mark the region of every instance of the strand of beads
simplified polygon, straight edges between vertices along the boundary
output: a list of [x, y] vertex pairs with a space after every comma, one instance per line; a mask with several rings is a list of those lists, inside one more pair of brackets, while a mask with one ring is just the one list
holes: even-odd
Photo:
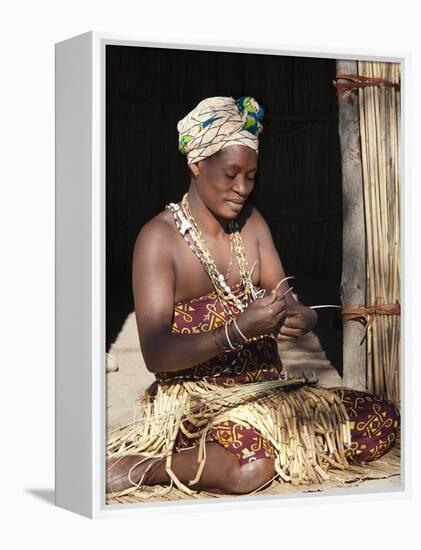
[[[251, 277], [246, 258], [245, 250], [239, 230], [238, 226], [235, 220], [228, 221], [228, 229], [233, 241], [240, 274], [240, 286], [244, 290], [237, 295], [237, 301], [236, 306], [239, 311], [243, 311], [245, 307], [249, 304], [251, 300], [259, 296], [252, 282]], [[182, 205], [189, 222], [193, 227], [195, 233], [199, 240], [199, 248], [204, 247], [205, 256], [209, 255], [209, 258], [213, 261], [205, 245], [204, 240], [191, 212], [187, 193], [182, 199]], [[228, 297], [232, 300], [231, 290], [222, 274], [217, 272], [218, 281], [220, 284], [224, 293], [221, 298]], [[210, 267], [212, 270], [212, 263]]]
[[[201, 262], [210, 277], [214, 287], [217, 292], [217, 296], [223, 310], [228, 318], [232, 318], [233, 314], [229, 306], [230, 305], [227, 300], [231, 291], [223, 278], [224, 284], [222, 288], [223, 293], [221, 297], [221, 291], [218, 292], [218, 287], [214, 284], [215, 280], [206, 268], [207, 264], [204, 257], [208, 256], [212, 260], [211, 256], [205, 247], [200, 245], [194, 238], [189, 239], [186, 234], [188, 230], [190, 234], [196, 225], [197, 226], [193, 218], [189, 221], [178, 205], [174, 203], [170, 203], [167, 207], [173, 212], [175, 223], [178, 230], [193, 252]], [[230, 265], [228, 271], [227, 278], [229, 275], [232, 262], [232, 235], [230, 235], [231, 243], [231, 251]], [[223, 275], [219, 273], [215, 266], [216, 275], [220, 281], [219, 275]], [[236, 307], [240, 305], [237, 302], [236, 304], [230, 304]], [[241, 309], [238, 307], [237, 312]]]
[[[182, 205], [187, 220], [191, 226], [189, 235], [205, 270], [208, 274], [217, 293], [223, 302], [231, 304], [239, 311], [243, 311], [247, 303], [243, 303], [242, 296], [236, 296], [225, 280], [224, 276], [217, 268], [214, 261], [207, 248], [200, 230], [197, 225], [192, 215], [186, 194], [183, 198]], [[235, 232], [232, 232], [230, 227], [230, 239], [234, 239], [234, 249], [237, 253], [237, 248], [235, 244]], [[240, 268], [240, 276], [243, 274]], [[238, 262], [238, 253], [237, 260]]]
[[[221, 349], [228, 351], [241, 349], [244, 342], [253, 342], [274, 335], [262, 335], [247, 339], [239, 329], [237, 324], [234, 325], [237, 335], [228, 335], [236, 314], [245, 310], [251, 301], [266, 294], [264, 289], [258, 291], [253, 284], [246, 257], [244, 246], [236, 220], [229, 220], [228, 229], [230, 236], [230, 263], [226, 278], [219, 271], [207, 247], [202, 234], [192, 214], [188, 199], [188, 193], [183, 196], [181, 209], [177, 204], [172, 203], [168, 206], [172, 210], [177, 228], [191, 249], [201, 262], [212, 283], [217, 294], [218, 300], [229, 321], [224, 329], [226, 338], [227, 347], [221, 340], [218, 333], [218, 343], [214, 336], [215, 344]], [[240, 283], [237, 295], [232, 291], [227, 282], [230, 272], [232, 261], [232, 248], [233, 246], [240, 274]], [[237, 342], [239, 333], [243, 342]]]

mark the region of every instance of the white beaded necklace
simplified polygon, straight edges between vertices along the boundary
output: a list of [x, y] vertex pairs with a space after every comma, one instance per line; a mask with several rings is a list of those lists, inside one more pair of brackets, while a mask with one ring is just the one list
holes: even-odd
[[230, 234], [231, 248], [234, 247], [240, 272], [241, 283], [244, 289], [237, 297], [228, 285], [227, 281], [231, 266], [231, 261], [226, 279], [218, 270], [214, 261], [207, 248], [203, 237], [192, 215], [188, 201], [188, 196], [186, 193], [183, 198], [181, 207], [177, 204], [171, 203], [167, 206], [173, 213], [176, 225], [180, 233], [186, 241], [191, 249], [201, 262], [205, 270], [209, 276], [223, 308], [228, 313], [229, 317], [233, 317], [230, 306], [241, 312], [245, 309], [252, 299], [256, 298], [258, 293], [252, 282], [248, 267], [243, 244], [236, 222], [232, 220], [229, 221], [228, 229]]

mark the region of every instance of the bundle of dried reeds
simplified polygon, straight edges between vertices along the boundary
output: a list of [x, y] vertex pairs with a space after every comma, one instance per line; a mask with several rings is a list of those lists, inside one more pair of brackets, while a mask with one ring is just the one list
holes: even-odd
[[[399, 165], [400, 123], [400, 96], [399, 87], [378, 85], [359, 88], [359, 102], [362, 162], [366, 231], [367, 269], [367, 291], [366, 302], [367, 306], [400, 303], [400, 174]], [[367, 386], [370, 391], [398, 402], [400, 394], [400, 315], [373, 315], [370, 321], [367, 336]], [[400, 83], [399, 64], [361, 61], [358, 65], [358, 75], [383, 78], [393, 83]]]
[[[205, 381], [180, 381], [176, 383], [160, 384], [153, 395], [146, 391], [142, 398], [140, 417], [129, 424], [110, 433], [107, 444], [108, 456], [123, 456], [127, 454], [140, 454], [146, 457], [157, 457], [165, 459], [167, 473], [178, 488], [189, 495], [196, 492], [178, 479], [171, 468], [172, 456], [175, 451], [177, 435], [180, 429], [195, 444], [199, 445], [197, 475], [189, 482], [190, 487], [199, 481], [206, 461], [206, 442], [209, 429], [227, 420], [255, 429], [272, 444], [276, 451], [275, 470], [280, 479], [293, 485], [318, 483], [328, 479], [327, 470], [332, 467], [344, 469], [348, 466], [344, 451], [351, 445], [350, 427], [347, 412], [340, 399], [335, 393], [326, 389], [305, 384], [305, 379], [284, 380], [280, 379], [227, 387], [210, 384]], [[184, 429], [183, 422], [186, 418], [189, 422], [189, 430]]]

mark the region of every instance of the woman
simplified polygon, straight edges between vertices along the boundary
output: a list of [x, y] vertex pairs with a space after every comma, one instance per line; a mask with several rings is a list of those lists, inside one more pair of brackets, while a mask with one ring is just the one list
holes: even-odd
[[[393, 404], [361, 392], [323, 390], [301, 382], [301, 387], [281, 388], [290, 382], [284, 379], [276, 339], [297, 339], [314, 328], [318, 315], [293, 296], [266, 223], [258, 211], [246, 201], [253, 189], [257, 167], [258, 137], [262, 130], [263, 110], [252, 97], [203, 99], [178, 125], [180, 151], [186, 155], [192, 178], [189, 190], [180, 203], [171, 205], [143, 227], [136, 241], [133, 258], [133, 288], [140, 343], [147, 368], [156, 375], [157, 381], [142, 398], [143, 417], [109, 437], [107, 468], [107, 492], [114, 492], [140, 484], [174, 483], [187, 492], [202, 490], [220, 493], [249, 493], [266, 484], [276, 475], [292, 483], [310, 483], [326, 479], [329, 466], [346, 467], [347, 462], [376, 459], [388, 450], [396, 437], [399, 415]], [[381, 429], [352, 430], [352, 415], [370, 427], [372, 423], [374, 398]]]

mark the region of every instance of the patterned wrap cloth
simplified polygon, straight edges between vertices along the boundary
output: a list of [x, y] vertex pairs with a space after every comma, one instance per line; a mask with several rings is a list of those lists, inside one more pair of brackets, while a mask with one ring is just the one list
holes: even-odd
[[225, 147], [233, 145], [245, 145], [258, 152], [258, 136], [263, 130], [262, 122], [264, 115], [264, 110], [253, 97], [243, 96], [237, 100], [231, 97], [212, 97], [202, 100], [194, 109], [178, 122], [177, 127], [179, 134], [179, 151], [186, 155], [188, 164], [196, 163], [212, 155]]
[[[390, 401], [366, 392], [340, 388], [329, 388], [341, 398], [350, 419], [352, 446], [346, 450], [345, 456], [349, 463], [369, 462], [378, 459], [392, 447], [399, 433], [400, 417], [398, 408]], [[268, 337], [245, 345], [242, 350], [223, 353], [193, 368], [175, 373], [160, 373], [157, 377], [157, 382], [175, 380], [179, 378], [195, 380], [204, 379], [211, 383], [227, 385], [244, 384], [266, 380], [272, 380], [281, 378], [282, 364], [278, 352], [277, 343], [273, 338]], [[208, 431], [209, 440], [217, 442], [235, 455], [241, 465], [264, 458], [274, 458], [276, 452], [273, 446], [255, 430], [226, 420]], [[211, 331], [228, 322], [215, 291], [203, 296], [175, 304], [172, 331], [175, 334], [191, 334]], [[192, 446], [192, 441], [180, 430], [177, 437], [176, 451]], [[182, 423], [187, 433], [192, 426], [187, 419]]]

